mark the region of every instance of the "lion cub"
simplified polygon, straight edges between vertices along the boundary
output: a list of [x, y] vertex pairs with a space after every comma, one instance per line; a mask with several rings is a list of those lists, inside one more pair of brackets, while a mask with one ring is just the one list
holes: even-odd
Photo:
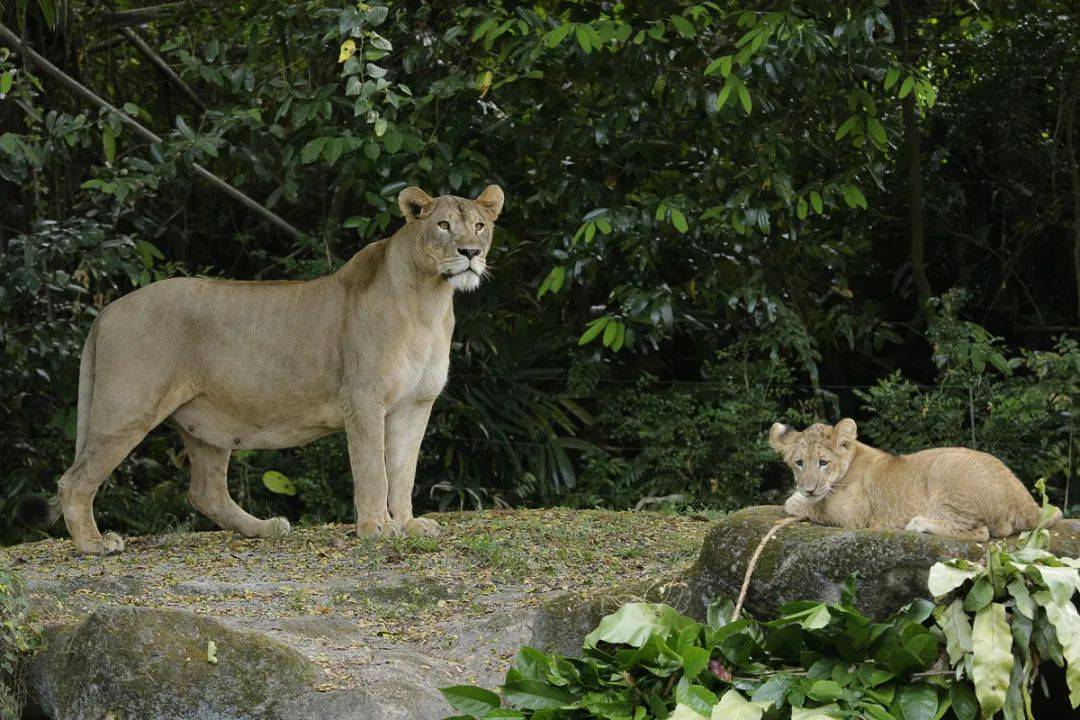
[[[786, 513], [821, 524], [849, 528], [900, 529], [980, 542], [1035, 528], [1042, 510], [1014, 474], [999, 460], [990, 454], [963, 448], [936, 448], [898, 457], [858, 442], [856, 422], [845, 418], [835, 425], [815, 424], [801, 432], [779, 423], [772, 425], [768, 441], [792, 470], [798, 487], [785, 504]], [[1062, 516], [1057, 510], [1046, 525], [1054, 525]]]

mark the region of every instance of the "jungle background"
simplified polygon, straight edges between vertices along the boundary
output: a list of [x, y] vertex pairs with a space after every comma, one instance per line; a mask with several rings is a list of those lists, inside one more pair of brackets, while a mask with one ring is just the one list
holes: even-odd
[[[781, 500], [791, 479], [764, 443], [771, 422], [855, 417], [863, 439], [898, 453], [945, 443], [995, 452], [1029, 485], [1047, 477], [1054, 501], [1076, 512], [1074, 414], [1080, 383], [1080, 126], [1080, 8], [1070, 1], [816, 0], [761, 2], [371, 2], [255, 0], [234, 3], [10, 0], [1, 4], [0, 75], [0, 541], [13, 542], [40, 534], [16, 521], [16, 507], [27, 494], [50, 494], [72, 455], [79, 355], [88, 327], [104, 304], [140, 286], [173, 275], [303, 279], [333, 271], [367, 243], [390, 234], [402, 223], [394, 198], [406, 184], [471, 197], [492, 181], [508, 195], [490, 259], [494, 276], [476, 293], [459, 297], [450, 383], [435, 408], [418, 471], [416, 504], [422, 509], [532, 505], [629, 507], [673, 494], [679, 506], [720, 509]], [[234, 453], [230, 473], [234, 496], [255, 512], [312, 521], [350, 521], [351, 487], [342, 435], [293, 450]], [[186, 503], [187, 472], [178, 437], [164, 426], [140, 446], [103, 488], [95, 505], [102, 526], [132, 534], [210, 525]], [[195, 163], [285, 221], [246, 206], [194, 169]], [[73, 89], [66, 76], [113, 105], [105, 110]], [[34, 49], [57, 68], [49, 73], [15, 46]], [[159, 137], [149, 142], [121, 116], [132, 117]]]

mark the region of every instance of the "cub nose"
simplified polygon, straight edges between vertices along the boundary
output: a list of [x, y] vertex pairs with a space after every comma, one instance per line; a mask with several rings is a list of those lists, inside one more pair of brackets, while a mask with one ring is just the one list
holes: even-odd
[[458, 253], [470, 260], [475, 257], [479, 255], [481, 251], [479, 248], [473, 248], [459, 247], [457, 249]]

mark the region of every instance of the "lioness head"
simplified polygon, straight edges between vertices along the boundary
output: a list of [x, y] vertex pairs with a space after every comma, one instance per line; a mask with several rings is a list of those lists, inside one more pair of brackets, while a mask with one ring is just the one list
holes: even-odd
[[844, 476], [850, 465], [855, 449], [857, 426], [852, 419], [844, 418], [834, 426], [815, 424], [801, 432], [780, 423], [774, 423], [769, 434], [769, 441], [772, 448], [777, 451], [793, 472], [798, 491], [812, 502], [817, 502], [830, 494], [835, 483]]
[[500, 213], [504, 199], [503, 191], [496, 185], [490, 185], [474, 200], [450, 196], [432, 198], [418, 187], [408, 187], [399, 193], [398, 202], [408, 224], [414, 225], [414, 257], [422, 270], [441, 277], [456, 290], [472, 291], [476, 289], [487, 270], [486, 256], [491, 244], [495, 221]]

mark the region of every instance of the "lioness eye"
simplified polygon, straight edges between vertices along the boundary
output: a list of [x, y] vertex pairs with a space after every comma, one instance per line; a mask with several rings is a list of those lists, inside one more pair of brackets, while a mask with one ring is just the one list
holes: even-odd
[[802, 469], [803, 465], [803, 461], [798, 459], [795, 463], [795, 464], [797, 468]]
[[829, 465], [829, 461], [824, 459], [820, 459], [819, 462], [819, 466], [820, 468], [824, 468], [828, 466]]
[[475, 224], [475, 228], [477, 232], [481, 231], [484, 227], [484, 223], [480, 222]]
[[439, 227], [445, 230], [449, 230], [450, 228], [450, 224], [446, 221], [440, 221], [438, 224]]

